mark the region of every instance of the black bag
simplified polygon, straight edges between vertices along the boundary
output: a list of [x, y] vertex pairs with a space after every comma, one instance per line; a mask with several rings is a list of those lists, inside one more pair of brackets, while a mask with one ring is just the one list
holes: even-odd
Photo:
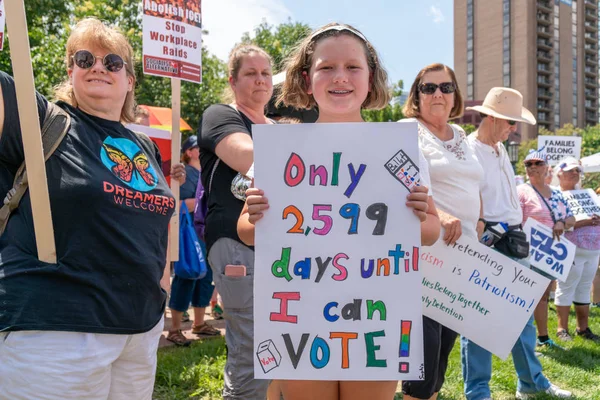
[[526, 234], [521, 230], [515, 229], [507, 231], [499, 241], [495, 243], [494, 247], [501, 253], [512, 258], [523, 259], [529, 257], [529, 243]]

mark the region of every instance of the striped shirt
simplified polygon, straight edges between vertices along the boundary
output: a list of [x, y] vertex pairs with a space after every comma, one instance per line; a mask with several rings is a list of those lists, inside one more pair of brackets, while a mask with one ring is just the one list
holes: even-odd
[[[516, 187], [523, 212], [523, 225], [530, 217], [552, 229], [555, 225], [550, 211], [540, 196], [530, 184], [523, 184]], [[545, 199], [547, 203], [551, 208], [554, 215], [554, 220], [563, 220], [573, 215], [565, 198], [559, 190], [553, 189], [550, 198]]]

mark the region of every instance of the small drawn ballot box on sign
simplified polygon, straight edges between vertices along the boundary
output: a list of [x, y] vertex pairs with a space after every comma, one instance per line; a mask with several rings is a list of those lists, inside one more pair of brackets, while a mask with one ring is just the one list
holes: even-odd
[[276, 348], [272, 340], [267, 340], [259, 344], [258, 348], [256, 353], [263, 371], [266, 373], [275, 368], [279, 366], [281, 362], [281, 356], [279, 352]]
[[420, 186], [419, 170], [415, 163], [409, 158], [403, 150], [401, 150], [393, 156], [386, 164], [386, 169], [410, 191], [413, 186]]

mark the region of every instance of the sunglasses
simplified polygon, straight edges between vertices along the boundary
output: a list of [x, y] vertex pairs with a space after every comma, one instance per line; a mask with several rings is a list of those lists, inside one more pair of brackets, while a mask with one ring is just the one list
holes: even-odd
[[507, 123], [512, 126], [516, 125], [517, 121], [511, 120], [507, 120]]
[[[96, 62], [96, 58], [90, 51], [86, 50], [78, 50], [72, 57], [75, 63], [79, 68], [84, 69], [88, 69], [92, 67]], [[108, 71], [113, 72], [118, 72], [127, 64], [122, 57], [116, 54], [109, 53], [105, 55], [102, 59], [102, 64]]]
[[456, 88], [453, 82], [444, 82], [438, 85], [434, 83], [423, 83], [419, 85], [419, 90], [421, 93], [429, 95], [434, 94], [438, 87], [443, 94], [450, 94], [455, 92]]
[[535, 161], [531, 162], [525, 162], [524, 164], [526, 168], [529, 168], [535, 165], [536, 166], [542, 166], [546, 164], [544, 161]]

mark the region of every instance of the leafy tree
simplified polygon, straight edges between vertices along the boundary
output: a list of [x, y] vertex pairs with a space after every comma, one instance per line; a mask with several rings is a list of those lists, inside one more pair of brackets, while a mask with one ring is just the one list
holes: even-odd
[[[60, 0], [26, 0], [25, 6], [32, 59], [32, 63], [35, 79], [36, 88], [44, 95], [50, 95], [53, 87], [65, 78], [64, 45], [66, 41], [65, 33], [73, 7], [71, 2]], [[0, 70], [12, 75], [13, 71], [11, 62], [9, 36], [4, 39], [4, 49], [0, 54]]]
[[[102, 0], [27, 0], [25, 4], [26, 8], [33, 68], [35, 77], [35, 84], [38, 91], [48, 97], [52, 98], [52, 88], [66, 78], [65, 51], [66, 43], [71, 27], [78, 21], [89, 16], [93, 16], [121, 30], [128, 39], [134, 50], [135, 68], [137, 80], [136, 97], [139, 104], [167, 107], [171, 107], [171, 88], [169, 79], [154, 76], [144, 75], [141, 61], [142, 57], [142, 3], [138, 0], [116, 0], [109, 2]], [[181, 116], [195, 129], [202, 113], [210, 104], [218, 103], [226, 83], [226, 71], [225, 64], [215, 56], [211, 54], [203, 46], [202, 51], [203, 60], [202, 85], [183, 81], [181, 87]], [[0, 69], [12, 75], [12, 68], [10, 60], [10, 47], [5, 40], [5, 49], [0, 54]]]
[[[109, 21], [126, 35], [134, 50], [135, 68], [137, 80], [136, 91], [136, 99], [139, 104], [171, 108], [171, 79], [143, 74], [142, 53], [143, 40], [142, 11], [142, 3], [138, 0], [117, 0], [108, 4], [103, 0], [87, 0], [80, 3], [76, 8], [75, 15], [78, 20], [92, 14], [103, 21]], [[181, 86], [181, 116], [195, 131], [201, 115], [207, 107], [220, 101], [220, 97], [226, 84], [226, 68], [224, 63], [202, 46], [202, 83], [198, 84], [190, 82], [182, 81]], [[185, 132], [185, 137], [193, 132]], [[209, 34], [205, 30], [204, 34]]]
[[276, 73], [282, 70], [284, 60], [298, 44], [303, 39], [311, 32], [310, 26], [299, 22], [293, 22], [289, 18], [287, 22], [275, 26], [268, 24], [265, 20], [258, 26], [254, 29], [253, 36], [248, 32], [245, 32], [242, 37], [241, 42], [254, 44], [265, 50], [273, 59], [273, 70]]
[[[581, 158], [600, 152], [600, 125], [590, 126], [583, 128], [579, 128], [575, 127], [571, 124], [567, 124], [553, 132], [540, 127], [539, 135], [577, 136], [582, 137], [582, 145]], [[516, 173], [526, 177], [526, 174], [523, 162], [530, 150], [538, 148], [537, 138], [521, 143], [519, 150], [519, 160], [516, 165]], [[586, 173], [582, 184], [584, 188], [590, 188], [595, 189], [600, 187], [600, 173]]]
[[[397, 121], [405, 117], [404, 116], [402, 110], [402, 104], [396, 103], [391, 103], [381, 110], [363, 110], [362, 113], [363, 119], [367, 122], [390, 122]], [[397, 99], [402, 95], [403, 89], [403, 81], [401, 80], [391, 85], [390, 90], [392, 99]]]
[[471, 124], [463, 124], [461, 125], [460, 125], [463, 129], [467, 135], [468, 135], [478, 129], [473, 125]]

